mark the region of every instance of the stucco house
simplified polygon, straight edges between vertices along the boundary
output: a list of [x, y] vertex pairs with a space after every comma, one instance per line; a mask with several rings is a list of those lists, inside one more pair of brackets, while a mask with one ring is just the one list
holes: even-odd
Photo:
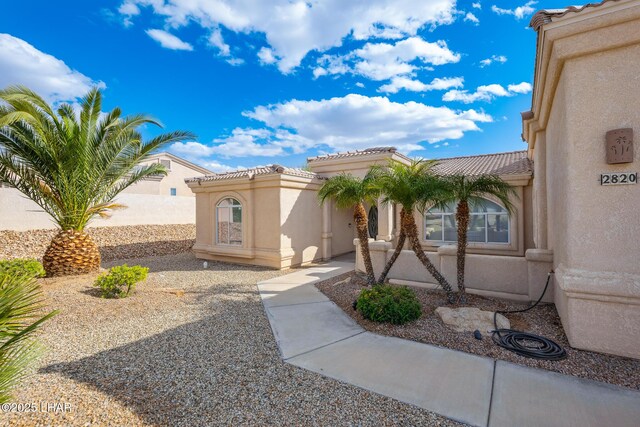
[[[640, 132], [640, 75], [636, 68], [640, 61], [640, 0], [606, 0], [598, 3], [558, 10], [542, 10], [535, 14], [530, 24], [538, 35], [531, 111], [522, 113], [523, 137], [527, 147], [523, 151], [444, 159], [440, 159], [439, 173], [496, 174], [516, 187], [515, 210], [510, 216], [496, 200], [487, 200], [473, 209], [466, 266], [467, 285], [471, 292], [517, 300], [535, 300], [540, 296], [549, 270], [555, 270], [554, 286], [545, 294], [545, 300], [555, 303], [572, 347], [640, 358], [640, 263], [638, 259], [640, 236], [640, 188], [637, 184], [639, 150], [633, 150], [633, 132]], [[352, 211], [336, 209], [330, 202], [320, 206], [316, 195], [324, 179], [341, 172], [363, 176], [371, 165], [392, 161], [407, 162], [411, 159], [389, 146], [309, 158], [307, 171], [275, 165], [185, 180], [196, 196], [196, 243], [193, 249], [198, 257], [282, 268], [327, 259], [355, 250]], [[434, 263], [452, 284], [456, 276], [454, 210], [415, 212], [422, 245]], [[399, 222], [397, 206], [379, 204], [367, 207], [371, 221], [370, 246], [374, 269], [379, 272], [392, 252]], [[395, 283], [433, 287], [432, 280], [411, 250], [402, 252], [388, 277]], [[356, 267], [362, 269], [360, 256], [356, 257]]]
[[186, 196], [193, 197], [193, 194], [185, 183], [185, 179], [191, 177], [211, 174], [214, 172], [167, 152], [161, 152], [151, 156], [143, 165], [154, 163], [162, 163], [168, 171], [166, 176], [149, 177], [125, 189], [124, 193], [137, 194], [148, 194], [166, 196]]

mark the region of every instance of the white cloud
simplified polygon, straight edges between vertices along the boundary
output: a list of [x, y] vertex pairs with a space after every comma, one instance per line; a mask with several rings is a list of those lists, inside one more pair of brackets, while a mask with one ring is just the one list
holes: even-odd
[[222, 56], [230, 56], [230, 46], [224, 42], [221, 32], [220, 28], [214, 28], [210, 34], [208, 38], [208, 42], [210, 46], [217, 48]]
[[523, 94], [530, 93], [532, 89], [532, 85], [530, 83], [526, 82], [521, 82], [523, 83], [508, 85], [508, 92]]
[[348, 74], [357, 75], [378, 81], [386, 80], [401, 76], [409, 76], [421, 65], [441, 65], [449, 63], [457, 63], [460, 59], [460, 54], [451, 51], [445, 41], [428, 42], [419, 37], [411, 37], [394, 43], [366, 43], [363, 47], [345, 55], [324, 55], [318, 59], [318, 65], [314, 70], [314, 76]]
[[399, 103], [390, 101], [387, 97], [372, 97], [350, 94], [343, 97], [309, 101], [293, 100], [278, 104], [258, 107], [242, 114], [261, 123], [263, 127], [254, 129], [236, 129], [227, 137], [216, 139], [212, 145], [193, 143], [174, 144], [171, 150], [181, 155], [213, 156], [225, 158], [249, 156], [280, 156], [296, 153], [303, 153], [312, 148], [331, 151], [343, 151], [383, 145], [394, 145], [404, 152], [409, 152], [424, 149], [423, 142], [434, 143], [447, 139], [460, 139], [467, 131], [479, 131], [478, 123], [491, 122], [493, 118], [481, 111], [469, 110], [461, 111], [443, 107], [435, 107], [415, 102]]
[[480, 61], [480, 67], [483, 68], [490, 65], [495, 62], [499, 63], [503, 63], [507, 62], [507, 57], [503, 55], [493, 55], [491, 57]]
[[458, 101], [467, 104], [479, 101], [490, 101], [498, 97], [503, 97], [512, 96], [516, 94], [524, 94], [531, 91], [531, 85], [526, 82], [522, 82], [523, 83], [509, 85], [507, 89], [498, 84], [483, 85], [478, 87], [475, 92], [471, 93], [466, 90], [452, 90], [446, 93], [442, 96], [443, 101]]
[[354, 84], [356, 85], [356, 86], [360, 88], [364, 88], [365, 86], [362, 82], [358, 82]]
[[222, 25], [229, 30], [239, 33], [263, 33], [269, 46], [273, 49], [279, 69], [284, 73], [289, 73], [298, 66], [307, 53], [314, 50], [321, 52], [341, 45], [344, 38], [350, 36], [357, 40], [366, 40], [373, 37], [384, 38], [401, 38], [413, 36], [423, 27], [449, 24], [454, 21], [455, 0], [434, 0], [418, 2], [414, 0], [387, 0], [351, 1], [335, 0], [309, 1], [275, 0], [258, 2], [225, 0], [127, 0], [123, 3], [152, 8], [155, 13], [164, 17], [167, 25], [177, 28], [194, 22], [208, 30]]
[[227, 61], [226, 62], [233, 66], [237, 66], [241, 65], [245, 63], [245, 60], [241, 58], [229, 58], [225, 60]]
[[272, 49], [266, 47], [262, 47], [258, 53], [257, 55], [259, 59], [262, 64], [273, 64], [278, 61], [277, 60]]
[[61, 60], [39, 50], [25, 41], [7, 34], [0, 34], [0, 88], [18, 84], [26, 86], [38, 93], [50, 102], [59, 101], [70, 101], [83, 96], [94, 86], [102, 88], [106, 87], [103, 82], [95, 81], [76, 70], [72, 69]]
[[192, 51], [194, 46], [188, 43], [183, 41], [174, 35], [167, 32], [163, 30], [157, 29], [149, 29], [145, 31], [150, 37], [159, 43], [162, 47], [173, 50], [183, 50]]
[[125, 2], [118, 8], [118, 12], [124, 16], [123, 23], [125, 27], [129, 27], [133, 24], [132, 17], [140, 14], [140, 10], [138, 6], [133, 3]]
[[402, 77], [394, 77], [389, 84], [384, 85], [379, 88], [379, 92], [392, 93], [396, 93], [402, 89], [415, 92], [421, 92], [435, 90], [444, 90], [452, 88], [462, 87], [464, 81], [463, 77], [444, 78], [434, 78], [431, 83], [427, 84], [411, 78], [400, 76]]
[[479, 25], [479, 20], [473, 13], [469, 12], [465, 14], [464, 21], [467, 22], [471, 22], [475, 24], [475, 25]]
[[480, 2], [474, 2], [473, 4], [472, 2], [472, 7], [476, 9], [482, 9], [482, 6]]
[[247, 168], [242, 166], [238, 166], [234, 167], [227, 165], [214, 161], [209, 161], [202, 164], [202, 166], [216, 173], [221, 173], [230, 172], [238, 170], [247, 169]]
[[129, 16], [135, 16], [140, 14], [140, 10], [136, 4], [125, 2], [118, 8], [118, 12], [124, 15]]
[[511, 15], [518, 19], [521, 19], [535, 12], [534, 5], [537, 4], [537, 1], [531, 0], [525, 4], [514, 9], [505, 9], [495, 6], [497, 5], [492, 5], [491, 10], [495, 13], [499, 15]]

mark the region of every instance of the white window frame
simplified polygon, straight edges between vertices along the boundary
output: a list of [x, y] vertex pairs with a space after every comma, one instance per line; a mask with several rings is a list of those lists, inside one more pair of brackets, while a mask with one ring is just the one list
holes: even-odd
[[[482, 199], [495, 204], [501, 207], [504, 210], [500, 212], [470, 212], [470, 219], [469, 224], [471, 224], [471, 216], [484, 216], [484, 227], [485, 237], [484, 241], [468, 241], [468, 243], [476, 245], [495, 245], [508, 246], [512, 244], [511, 225], [511, 216], [507, 210], [501, 204], [489, 199]], [[445, 244], [456, 243], [458, 240], [445, 240], [445, 216], [452, 216], [457, 228], [457, 224], [455, 218], [457, 206], [457, 202], [453, 204], [454, 208], [451, 212], [441, 212], [431, 213], [428, 209], [423, 216], [423, 235], [422, 237], [424, 242], [435, 244]], [[507, 219], [507, 242], [492, 242], [488, 241], [488, 215], [505, 215]], [[427, 216], [440, 216], [441, 224], [442, 239], [440, 240], [428, 239], [426, 235], [427, 225]]]
[[[244, 219], [242, 203], [237, 199], [233, 197], [228, 196], [222, 198], [216, 203], [215, 208], [215, 239], [216, 245], [236, 247], [244, 245]], [[226, 208], [231, 209], [231, 217], [233, 213], [232, 209], [239, 206], [241, 214], [240, 222], [241, 226], [241, 243], [224, 243], [219, 241], [219, 208]], [[228, 199], [230, 199], [236, 202], [228, 206], [223, 207], [219, 206], [221, 202]], [[229, 236], [230, 230], [230, 225], [227, 230], [227, 242], [230, 242]]]

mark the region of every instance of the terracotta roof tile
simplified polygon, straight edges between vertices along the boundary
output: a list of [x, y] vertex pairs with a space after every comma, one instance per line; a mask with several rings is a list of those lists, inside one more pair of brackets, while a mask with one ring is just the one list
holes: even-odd
[[329, 160], [356, 157], [374, 155], [384, 153], [394, 153], [402, 157], [407, 157], [400, 153], [399, 153], [395, 147], [374, 147], [361, 150], [356, 150], [312, 157], [310, 157], [306, 160], [309, 162], [313, 162]]
[[532, 174], [533, 170], [533, 162], [527, 158], [527, 151], [511, 152], [483, 155], [438, 159], [439, 164], [433, 169], [438, 173], [442, 175], [451, 175], [461, 173], [468, 175], [481, 175], [485, 174], [498, 175], [509, 175]]
[[318, 178], [317, 174], [302, 169], [285, 167], [280, 165], [275, 164], [271, 165], [239, 170], [230, 172], [185, 179], [186, 183], [202, 181], [201, 182], [235, 179], [240, 178], [247, 178], [251, 179], [255, 176], [262, 175], [280, 174], [303, 177], [306, 178]]
[[604, 0], [594, 3], [590, 3], [580, 6], [570, 6], [560, 9], [544, 9], [539, 11], [534, 14], [530, 22], [530, 27], [534, 28], [536, 31], [543, 25], [552, 21], [552, 18], [558, 18], [564, 16], [569, 13], [573, 12], [577, 13], [589, 8], [595, 8], [611, 1], [620, 1], [618, 0]]

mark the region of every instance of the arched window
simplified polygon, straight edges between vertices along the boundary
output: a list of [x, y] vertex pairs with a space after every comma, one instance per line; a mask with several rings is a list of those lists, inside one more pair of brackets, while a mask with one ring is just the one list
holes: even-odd
[[242, 205], [235, 198], [225, 198], [218, 203], [216, 207], [216, 243], [230, 245], [242, 245]]
[[[510, 232], [509, 215], [505, 208], [491, 201], [484, 199], [480, 199], [470, 203], [470, 216], [468, 232], [468, 242], [493, 243], [510, 243]], [[455, 218], [456, 204], [449, 204], [444, 209], [432, 208], [425, 214], [425, 240], [436, 242], [457, 242], [457, 226]]]

